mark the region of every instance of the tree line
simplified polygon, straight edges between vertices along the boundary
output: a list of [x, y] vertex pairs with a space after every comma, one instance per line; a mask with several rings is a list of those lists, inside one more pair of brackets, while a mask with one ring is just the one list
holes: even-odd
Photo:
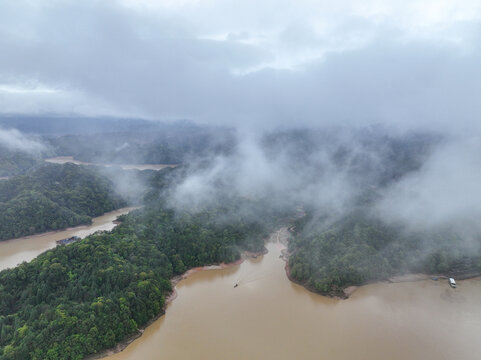
[[[246, 199], [232, 199], [229, 203], [217, 204], [195, 213], [171, 209], [162, 201], [153, 202], [142, 209], [120, 217], [122, 223], [111, 232], [92, 235], [79, 242], [49, 250], [30, 262], [0, 272], [0, 359], [81, 359], [88, 355], [113, 346], [135, 332], [153, 318], [163, 313], [166, 298], [171, 292], [170, 279], [193, 267], [237, 260], [242, 249], [257, 251], [263, 249], [265, 236], [272, 230], [274, 214], [265, 213], [263, 217], [245, 210], [241, 215], [238, 208], [249, 209]], [[226, 214], [237, 214], [229, 221], [222, 220]]]
[[[310, 216], [297, 220], [295, 227], [295, 233], [289, 244], [289, 264], [291, 277], [317, 293], [344, 296], [343, 289], [352, 285], [359, 285], [375, 281], [386, 280], [395, 275], [410, 273], [442, 274], [452, 276], [463, 276], [473, 274], [481, 274], [481, 256], [478, 251], [470, 251], [462, 248], [462, 244], [466, 243], [458, 231], [449, 227], [419, 231], [407, 230], [400, 226], [385, 223], [381, 220], [367, 215], [368, 211], [364, 208], [353, 212], [332, 223], [321, 225], [322, 220], [313, 220]], [[472, 238], [469, 246], [481, 249], [481, 237]]]
[[46, 164], [31, 172], [11, 178], [7, 180], [0, 181], [0, 240], [10, 239], [42, 232], [61, 229], [82, 224], [90, 223], [91, 218], [126, 205], [125, 201], [120, 195], [116, 194], [113, 183], [108, 179], [97, 172], [94, 168], [77, 166], [72, 164], [59, 165], [53, 164]]

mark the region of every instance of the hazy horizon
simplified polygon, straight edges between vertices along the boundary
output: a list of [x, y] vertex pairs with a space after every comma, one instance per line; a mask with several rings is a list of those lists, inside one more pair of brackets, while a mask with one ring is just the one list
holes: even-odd
[[[410, 136], [430, 136], [442, 139], [429, 146], [418, 167], [385, 186], [380, 193], [375, 212], [385, 220], [406, 223], [417, 228], [438, 226], [453, 222], [474, 222], [481, 214], [481, 186], [478, 180], [481, 173], [481, 126], [478, 96], [481, 88], [480, 54], [481, 4], [474, 1], [453, 2], [443, 1], [338, 2], [314, 1], [245, 1], [240, 4], [230, 1], [101, 1], [89, 0], [81, 2], [50, 0], [34, 2], [23, 0], [1, 2], [0, 10], [0, 44], [5, 51], [0, 59], [0, 114], [22, 113], [34, 116], [80, 117], [76, 128], [92, 128], [96, 117], [143, 119], [171, 122], [180, 119], [187, 119], [195, 124], [235, 129], [235, 147], [231, 152], [212, 155], [208, 167], [195, 168], [173, 191], [173, 197], [180, 203], [199, 203], [215, 196], [218, 183], [229, 183], [233, 192], [244, 196], [271, 193], [273, 198], [285, 197], [288, 204], [300, 199], [336, 213], [350, 209], [358, 194], [386, 171], [386, 152], [393, 151], [381, 141], [383, 136], [394, 141], [409, 141]], [[298, 129], [329, 134], [336, 140], [327, 138], [304, 159], [305, 163], [293, 171], [292, 143], [278, 148], [275, 156], [267, 155], [264, 139], [273, 133]], [[0, 129], [0, 143], [7, 148], [32, 153], [46, 150], [43, 140], [8, 128]], [[338, 147], [346, 150], [351, 158], [341, 167], [333, 160]], [[359, 165], [371, 170], [360, 173], [355, 170]], [[372, 146], [367, 146], [363, 137], [373, 140]], [[131, 146], [127, 141], [113, 149]]]

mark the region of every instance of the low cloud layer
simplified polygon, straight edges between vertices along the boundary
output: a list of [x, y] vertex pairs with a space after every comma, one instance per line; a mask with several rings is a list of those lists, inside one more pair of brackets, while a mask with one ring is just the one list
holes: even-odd
[[481, 140], [476, 134], [451, 135], [440, 133], [407, 133], [389, 132], [384, 129], [353, 129], [351, 128], [310, 128], [302, 130], [269, 133], [262, 136], [245, 133], [239, 134], [237, 147], [233, 154], [215, 157], [208, 166], [192, 167], [188, 176], [175, 186], [171, 199], [175, 206], [191, 209], [210, 204], [226, 194], [255, 199], [264, 199], [273, 206], [279, 209], [293, 210], [297, 205], [302, 205], [321, 216], [335, 220], [361, 209], [364, 215], [372, 215], [386, 223], [396, 225], [408, 231], [423, 232], [450, 230], [456, 233], [469, 244], [471, 238], [480, 235], [481, 201]]
[[38, 140], [32, 137], [26, 135], [22, 133], [15, 129], [4, 129], [0, 128], [0, 146], [1, 146], [11, 151], [18, 151], [26, 153], [32, 155], [39, 155], [47, 149], [45, 145]]
[[382, 201], [378, 205], [378, 215], [391, 222], [399, 222], [410, 225], [413, 229], [424, 229], [456, 226], [465, 230], [474, 225], [480, 230], [479, 221], [481, 217], [481, 142], [478, 136], [468, 137], [453, 139], [439, 147], [425, 162], [419, 171], [409, 174], [384, 192]]
[[[267, 152], [262, 142], [263, 135], [280, 129], [337, 127], [360, 132], [375, 123], [391, 134], [435, 133], [445, 140], [437, 144], [415, 170], [410, 170], [381, 190], [377, 213], [387, 220], [404, 222], [412, 226], [436, 226], [455, 219], [476, 219], [481, 213], [481, 192], [477, 180], [481, 174], [478, 158], [481, 132], [479, 101], [481, 90], [481, 7], [478, 1], [366, 1], [262, 1], [151, 1], [47, 1], [7, 0], [0, 3], [0, 112], [127, 115], [157, 119], [188, 118], [202, 123], [231, 126], [239, 130], [239, 146], [233, 156], [219, 156], [206, 167], [199, 167], [176, 189], [175, 198], [181, 204], [204, 203], [215, 197], [221, 185], [242, 196], [268, 195], [280, 202], [318, 204], [339, 214], [356, 202], [360, 190], [374, 186], [377, 175], [386, 173], [390, 158], [385, 155], [400, 153], [397, 147], [384, 149], [382, 141], [369, 147], [348, 136], [336, 145], [349, 151], [319, 147], [306, 153], [302, 159], [292, 156], [298, 145], [278, 147], [274, 153]], [[11, 147], [34, 149], [35, 145], [14, 132], [1, 131], [1, 141]]]
[[[226, 193], [246, 198], [264, 199], [278, 207], [292, 210], [298, 204], [312, 208], [333, 216], [342, 216], [351, 210], [367, 190], [375, 188], [397, 173], [390, 161], [399, 162], [393, 138], [383, 132], [337, 128], [312, 128], [290, 131], [266, 133], [262, 135], [245, 132], [239, 132], [237, 147], [233, 154], [218, 156], [199, 167], [192, 166], [189, 174], [182, 182], [176, 185], [173, 197], [175, 206], [198, 207], [215, 201]], [[410, 161], [415, 165], [418, 154], [409, 149]], [[408, 166], [400, 172], [406, 172], [410, 170]]]
[[477, 94], [481, 89], [481, 78], [478, 65], [481, 61], [479, 44], [481, 11], [478, 2], [419, 1], [363, 2], [362, 7], [358, 2], [286, 1], [243, 2], [225, 1], [65, 1], [7, 1], [0, 5], [0, 45], [3, 50], [0, 60], [0, 103], [4, 112], [42, 112], [127, 115], [143, 116], [155, 119], [189, 118], [195, 121], [240, 127], [265, 128], [335, 124], [362, 125], [378, 123], [400, 128], [470, 128], [477, 120]]

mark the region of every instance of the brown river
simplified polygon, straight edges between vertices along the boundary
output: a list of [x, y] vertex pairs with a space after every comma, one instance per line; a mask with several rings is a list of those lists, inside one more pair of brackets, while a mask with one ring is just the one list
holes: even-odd
[[285, 273], [285, 263], [279, 256], [283, 247], [280, 243], [270, 242], [266, 246], [269, 251], [266, 255], [223, 270], [204, 270], [191, 275], [177, 285], [177, 298], [168, 305], [166, 314], [147, 328], [142, 336], [129, 345], [124, 351], [108, 357], [108, 360], [166, 359], [197, 359], [202, 360], [225, 359], [318, 359], [333, 360], [340, 359], [397, 360], [481, 359], [481, 278], [459, 281], [457, 289], [451, 289], [446, 280], [435, 281], [431, 280], [399, 283], [380, 283], [361, 287], [347, 300], [336, 300], [314, 294], [288, 280]]
[[166, 164], [115, 164], [95, 163], [85, 162], [76, 160], [71, 156], [61, 156], [57, 157], [45, 159], [46, 162], [58, 164], [72, 163], [78, 165], [91, 165], [109, 167], [119, 167], [125, 170], [160, 170], [167, 167], [175, 167], [178, 165]]
[[4, 241], [0, 241], [0, 270], [7, 268], [13, 267], [24, 261], [30, 261], [41, 253], [56, 246], [56, 241], [74, 236], [78, 236], [83, 238], [97, 231], [110, 230], [117, 226], [114, 222], [118, 216], [129, 212], [132, 208], [125, 208], [107, 213], [99, 217], [93, 218], [93, 223], [90, 225], [76, 227], [56, 232], [52, 232]]
[[[267, 244], [268, 253], [256, 259], [248, 259], [241, 264], [220, 270], [205, 270], [194, 273], [177, 285], [177, 298], [168, 305], [166, 314], [147, 328], [143, 334], [122, 352], [108, 357], [108, 360], [166, 359], [197, 359], [201, 360], [224, 359], [311, 359], [334, 360], [338, 359], [395, 360], [481, 359], [481, 278], [459, 281], [456, 289], [450, 288], [446, 280], [428, 280], [399, 283], [380, 283], [361, 287], [347, 300], [336, 300], [311, 293], [288, 280], [285, 273], [285, 262], [279, 257], [284, 246], [275, 241]], [[124, 208], [96, 218], [91, 226], [83, 226], [57, 232], [0, 242], [0, 269], [14, 266], [23, 261], [29, 261], [45, 250], [56, 246], [56, 240], [76, 235], [83, 237], [96, 231], [113, 229], [116, 216], [129, 212], [130, 208]]]

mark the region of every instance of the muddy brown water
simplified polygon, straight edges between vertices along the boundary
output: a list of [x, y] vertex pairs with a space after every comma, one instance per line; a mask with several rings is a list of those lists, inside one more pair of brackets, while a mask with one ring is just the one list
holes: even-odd
[[167, 167], [175, 167], [178, 165], [164, 164], [115, 164], [93, 163], [80, 161], [75, 159], [71, 156], [60, 156], [62, 157], [57, 157], [45, 159], [46, 162], [58, 164], [72, 163], [78, 165], [91, 165], [109, 167], [119, 167], [125, 170], [160, 170]]
[[14, 239], [0, 242], [0, 270], [13, 267], [24, 261], [30, 261], [43, 252], [56, 246], [56, 241], [74, 236], [78, 236], [83, 238], [97, 231], [112, 230], [116, 225], [114, 222], [118, 216], [125, 214], [135, 208], [124, 208], [107, 213], [99, 217], [93, 218], [93, 224], [85, 226], [80, 226], [56, 232], [51, 232]]
[[381, 283], [361, 287], [347, 300], [335, 300], [311, 293], [287, 279], [284, 268], [285, 262], [278, 257], [283, 246], [278, 243], [268, 243], [266, 255], [223, 270], [207, 270], [195, 273], [177, 285], [178, 296], [167, 308], [166, 314], [146, 329], [143, 335], [132, 343], [122, 352], [109, 356], [107, 360], [164, 359], [235, 359], [324, 359], [328, 360], [345, 359], [393, 360], [434, 359], [481, 359], [481, 278], [458, 282], [458, 289], [451, 289], [446, 281], [429, 280], [391, 284]]

